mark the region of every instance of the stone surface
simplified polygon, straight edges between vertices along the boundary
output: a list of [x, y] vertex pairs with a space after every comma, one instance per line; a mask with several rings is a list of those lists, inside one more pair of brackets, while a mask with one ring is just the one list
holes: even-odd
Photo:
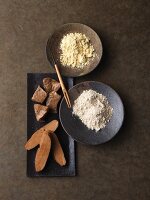
[[[60, 0], [31, 0], [0, 0], [0, 67], [0, 105], [1, 109], [0, 118], [1, 131], [0, 136], [0, 199], [5, 200], [34, 200], [38, 199], [53, 200], [100, 200], [146, 200], [150, 199], [150, 137], [149, 135], [150, 125], [149, 121], [150, 117], [149, 102], [150, 92], [149, 88], [150, 82], [149, 66], [150, 64], [150, 25], [149, 21], [150, 17], [150, 5], [149, 0], [120, 0], [116, 1], [80, 0], [73, 1], [67, 0], [62, 1]], [[77, 149], [77, 156], [78, 176], [73, 178], [44, 178], [34, 179], [26, 177], [26, 152], [23, 147], [26, 139], [26, 72], [50, 72], [49, 64], [46, 58], [45, 47], [48, 37], [57, 27], [68, 22], [80, 22], [91, 26], [101, 37], [104, 49], [104, 54], [101, 62], [98, 68], [88, 75], [77, 79], [76, 82], [80, 82], [86, 80], [92, 80], [101, 81], [113, 87], [119, 93], [123, 100], [125, 106], [126, 116], [124, 125], [119, 134], [113, 140], [106, 144], [95, 147], [78, 144]]]

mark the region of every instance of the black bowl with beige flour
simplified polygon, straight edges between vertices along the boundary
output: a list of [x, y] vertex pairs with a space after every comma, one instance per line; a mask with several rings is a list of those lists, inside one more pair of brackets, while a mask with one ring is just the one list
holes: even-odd
[[[53, 66], [53, 63], [51, 57], [51, 53], [52, 53], [54, 57], [62, 75], [70, 77], [76, 77], [84, 75], [89, 73], [97, 67], [101, 59], [102, 55], [102, 44], [100, 39], [96, 32], [89, 27], [83, 24], [77, 23], [67, 23], [69, 24], [65, 24], [55, 31], [52, 35], [48, 40], [46, 48], [46, 54], [51, 66]], [[72, 68], [68, 67], [62, 65], [60, 61], [60, 57], [61, 53], [60, 44], [63, 37], [64, 36], [69, 33], [81, 33], [86, 35], [90, 40], [91, 45], [93, 45], [95, 52], [96, 56], [92, 59], [91, 59], [89, 63], [83, 67], [83, 69]]]
[[87, 82], [80, 83], [76, 85], [69, 90], [69, 96], [73, 107], [74, 102], [84, 90], [88, 90], [91, 89], [105, 96], [113, 109], [113, 113], [111, 118], [109, 122], [106, 125], [106, 127], [96, 132], [93, 130], [88, 129], [81, 121], [80, 119], [72, 114], [73, 108], [69, 109], [66, 104], [66, 103], [63, 97], [60, 106], [59, 113], [59, 117], [62, 125], [67, 134], [69, 135], [75, 140], [82, 143], [87, 144], [96, 145], [104, 143], [110, 140], [117, 134], [121, 127], [124, 119], [124, 109], [122, 101], [118, 94], [112, 88], [105, 84], [100, 82], [91, 81], [87, 81]]

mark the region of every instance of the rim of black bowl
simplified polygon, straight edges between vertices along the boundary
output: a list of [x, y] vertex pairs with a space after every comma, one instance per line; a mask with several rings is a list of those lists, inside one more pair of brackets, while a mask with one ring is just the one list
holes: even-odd
[[[54, 68], [52, 64], [48, 55], [49, 55], [48, 52], [49, 48], [48, 47], [50, 43], [50, 41], [52, 37], [55, 33], [56, 32], [58, 31], [63, 27], [67, 25], [73, 25], [77, 24], [78, 25], [82, 25], [87, 27], [93, 31], [94, 31], [98, 38], [101, 45], [101, 56], [98, 63], [97, 64], [92, 70], [87, 73], [75, 76], [63, 75], [63, 72], [62, 74], [63, 76], [68, 77], [79, 77], [84, 76], [90, 73], [97, 68], [101, 61], [103, 54], [103, 47], [102, 42], [100, 37], [96, 32], [96, 31], [87, 25], [86, 24], [78, 23], [66, 23], [62, 25], [58, 28], [53, 31], [52, 34], [49, 35], [46, 45], [46, 55], [47, 59], [50, 64], [50, 67], [53, 68]], [[56, 63], [57, 65], [57, 62]]]
[[97, 145], [104, 144], [110, 141], [117, 135], [121, 128], [122, 128], [125, 116], [125, 112], [124, 105], [120, 96], [119, 95], [113, 88], [106, 84], [102, 82], [96, 81], [86, 81], [79, 83], [75, 85], [68, 90], [68, 94], [69, 92], [69, 91], [73, 89], [74, 87], [83, 83], [93, 82], [96, 83], [100, 83], [108, 87], [114, 91], [120, 100], [120, 101], [122, 105], [123, 113], [123, 117], [121, 122], [121, 126], [120, 127], [116, 133], [117, 134], [114, 134], [111, 138], [104, 142], [100, 143], [89, 144], [89, 143], [78, 140], [71, 136], [66, 130], [63, 124], [60, 116], [60, 112], [62, 104], [63, 101], [65, 100], [64, 97], [62, 99], [60, 103], [59, 110], [59, 119], [62, 126], [65, 132], [72, 138], [77, 142], [82, 143], [80, 144], [91, 145], [95, 146]]

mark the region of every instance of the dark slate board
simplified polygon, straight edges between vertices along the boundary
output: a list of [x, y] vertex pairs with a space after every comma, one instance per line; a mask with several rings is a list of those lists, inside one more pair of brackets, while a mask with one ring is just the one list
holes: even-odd
[[[74, 141], [71, 137], [66, 134], [62, 127], [60, 123], [59, 122], [59, 126], [56, 131], [56, 135], [57, 135], [62, 146], [66, 159], [67, 163], [66, 166], [62, 167], [57, 164], [53, 159], [51, 153], [48, 159], [47, 163], [44, 169], [40, 172], [36, 172], [35, 169], [34, 163], [36, 151], [37, 151], [37, 147], [29, 151], [27, 151], [27, 176], [30, 177], [43, 177], [64, 176], [75, 176], [75, 146]], [[55, 114], [49, 113], [45, 119], [45, 121], [39, 122], [36, 121], [35, 115], [33, 107], [35, 103], [31, 101], [31, 98], [38, 85], [42, 85], [42, 80], [44, 77], [48, 77], [48, 76], [57, 80], [57, 76], [56, 74], [44, 73], [28, 73], [27, 76], [27, 139], [29, 139], [34, 132], [47, 123], [54, 119], [55, 119], [59, 120], [59, 116], [58, 112]], [[71, 78], [67, 78], [63, 77], [64, 83], [67, 89], [71, 88], [73, 85], [73, 79]], [[61, 90], [57, 92], [63, 96]]]

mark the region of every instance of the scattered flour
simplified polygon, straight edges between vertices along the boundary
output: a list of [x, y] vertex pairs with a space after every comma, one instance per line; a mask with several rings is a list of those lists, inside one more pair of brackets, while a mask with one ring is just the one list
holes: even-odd
[[103, 95], [95, 91], [90, 89], [91, 90], [84, 90], [80, 95], [74, 102], [73, 109], [73, 114], [79, 117], [83, 124], [85, 124], [89, 129], [94, 130], [97, 132], [98, 131], [106, 126], [107, 122], [109, 122], [110, 118], [112, 117], [113, 109], [110, 105], [106, 97]]
[[89, 61], [95, 57], [94, 47], [91, 44], [89, 38], [87, 38], [85, 34], [79, 33], [69, 33], [62, 38], [60, 45], [61, 53], [60, 57], [60, 61], [64, 66], [74, 68], [78, 68], [82, 69], [83, 67], [89, 63]]

